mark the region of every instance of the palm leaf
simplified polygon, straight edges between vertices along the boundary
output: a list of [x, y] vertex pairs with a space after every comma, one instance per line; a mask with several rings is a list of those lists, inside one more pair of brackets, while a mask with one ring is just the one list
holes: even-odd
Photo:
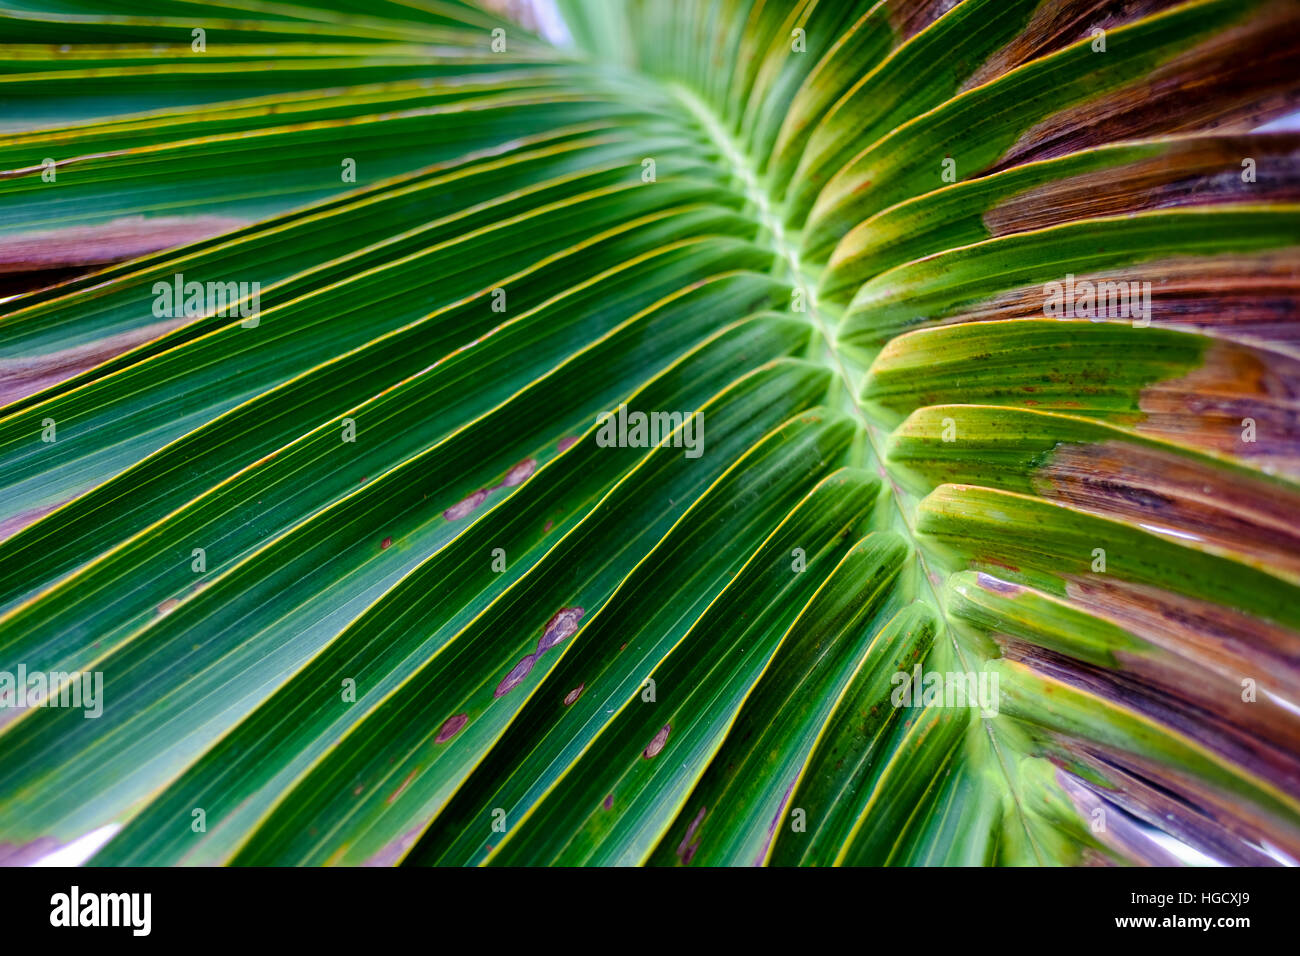
[[[1, 8], [0, 273], [0, 744], [0, 862], [27, 864], [58, 850], [97, 864], [883, 864], [1276, 863], [1300, 859], [1300, 355], [1297, 351], [1300, 139], [1274, 120], [1295, 109], [1298, 8], [1281, 0], [960, 0], [561, 0], [559, 38], [464, 1], [69, 3]], [[663, 442], [606, 441], [618, 408], [666, 415]], [[103, 675], [102, 715], [69, 705], [85, 674]], [[229, 302], [186, 301], [186, 284], [246, 283]], [[19, 700], [18, 673], [46, 675], [61, 701]]]

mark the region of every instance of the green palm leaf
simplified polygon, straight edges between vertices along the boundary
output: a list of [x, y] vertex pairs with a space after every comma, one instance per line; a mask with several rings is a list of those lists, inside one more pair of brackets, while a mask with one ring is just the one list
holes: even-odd
[[561, 39], [462, 1], [69, 3], [0, 5], [0, 490], [0, 863], [28, 864], [54, 852], [99, 864], [579, 864], [738, 865], [1162, 863], [1204, 858], [1251, 865], [1300, 860], [1300, 289], [1300, 138], [1271, 121], [1295, 109], [1298, 8], [1284, 0], [960, 0], [560, 0]]

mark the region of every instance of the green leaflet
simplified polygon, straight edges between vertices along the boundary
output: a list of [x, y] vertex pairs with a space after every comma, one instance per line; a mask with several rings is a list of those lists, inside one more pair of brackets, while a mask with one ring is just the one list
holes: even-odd
[[[839, 342], [851, 351], [863, 353], [921, 325], [970, 318], [1001, 318], [999, 307], [1014, 315], [1129, 320], [1136, 326], [1184, 319], [1174, 305], [1165, 305], [1158, 292], [1153, 299], [1142, 283], [1161, 282], [1164, 262], [1207, 255], [1250, 257], [1280, 252], [1292, 259], [1300, 242], [1300, 217], [1294, 207], [1280, 206], [1267, 208], [1216, 208], [1143, 213], [1114, 219], [1095, 219], [991, 240], [943, 252], [894, 269], [861, 286], [844, 317]], [[1103, 301], [1085, 299], [1083, 281], [1100, 282], [1125, 279], [1125, 299], [1103, 287]], [[1079, 292], [1069, 313], [1064, 302], [1066, 277], [1072, 277]], [[1129, 291], [1128, 281], [1138, 282], [1136, 294]]]
[[[485, 736], [499, 734], [538, 684], [581, 639], [564, 642], [558, 654], [544, 655], [536, 632], [560, 610], [580, 607], [586, 627], [641, 556], [647, 542], [658, 540], [685, 509], [684, 505], [718, 478], [716, 469], [697, 469], [677, 450], [660, 447], [597, 504], [591, 515], [553, 547], [544, 566], [517, 582], [478, 617], [448, 652], [437, 656], [374, 712], [343, 749], [337, 746], [276, 807], [233, 861], [238, 864], [271, 862], [392, 862], [408, 849], [431, 808], [436, 808], [473, 764]], [[743, 449], [756, 456], [783, 442], [779, 431], [757, 446], [750, 447], [788, 412], [805, 405], [826, 386], [819, 369], [785, 365], [741, 381], [734, 393], [721, 395], [716, 410], [706, 404], [701, 411], [716, 421], [737, 466], [744, 467]], [[354, 835], [343, 847], [321, 841], [321, 833], [304, 833], [293, 823], [306, 805], [314, 815], [325, 812]], [[645, 528], [622, 503], [646, 498], [656, 505], [657, 524]], [[451, 738], [452, 745], [427, 754], [428, 745], [450, 729], [446, 721], [465, 713], [468, 723]], [[426, 731], [412, 740], [392, 737], [393, 721]], [[765, 414], [754, 418], [743, 396], [759, 389]], [[341, 776], [363, 787], [363, 793], [339, 792], [336, 780]], [[540, 661], [518, 677], [521, 661], [536, 653]], [[485, 654], [487, 635], [507, 653]], [[576, 568], [582, 576], [577, 590], [569, 582]], [[550, 614], [537, 614], [537, 607], [554, 607]], [[628, 523], [640, 533], [630, 537]]]
[[905, 543], [891, 532], [875, 532], [858, 543], [833, 569], [794, 622], [749, 695], [740, 720], [686, 801], [651, 859], [655, 864], [754, 865], [765, 859], [776, 827], [780, 824], [800, 770], [841, 689], [848, 682], [874, 636], [878, 620], [889, 618], [906, 597], [907, 583], [899, 580], [907, 556]]
[[773, 864], [828, 864], [834, 861], [865, 802], [855, 798], [868, 780], [891, 731], [902, 721], [895, 691], [904, 689], [894, 676], [903, 673], [910, 681], [912, 668], [926, 658], [937, 625], [933, 615], [924, 605], [910, 604], [885, 624], [861, 657], [857, 672], [841, 694], [789, 800], [789, 807], [775, 836], [771, 857]]
[[[260, 708], [241, 723], [191, 771], [192, 783], [165, 795], [104, 851], [107, 859], [220, 861], [245, 829], [307, 764], [330, 747], [339, 729], [357, 720], [477, 614], [492, 597], [543, 560], [554, 539], [581, 519], [631, 462], [600, 455], [588, 441], [575, 446], [551, 465], [559, 495], [523, 485], [521, 498], [510, 497], [471, 522], [450, 544], [408, 572], [386, 597], [380, 599]], [[689, 407], [707, 398], [708, 381], [745, 368], [745, 355], [756, 356], [797, 343], [803, 334], [797, 327], [751, 321], [722, 332], [627, 399], [637, 404], [659, 403]], [[173, 818], [190, 791], [199, 793], [214, 820], [233, 813], [237, 825], [213, 828], [212, 836], [195, 849], [182, 831], [163, 829], [160, 822]], [[358, 698], [355, 707], [340, 708], [335, 694], [320, 694], [318, 689], [340, 687], [347, 676], [357, 682]], [[491, 558], [495, 546], [507, 557], [505, 571], [497, 571]], [[546, 465], [535, 480], [551, 480]], [[451, 590], [436, 586], [449, 579], [457, 583]], [[431, 632], [426, 621], [445, 622]], [[756, 339], [773, 345], [756, 349]], [[285, 732], [291, 728], [291, 743], [286, 747]]]
[[[1223, 0], [1205, 0], [1182, 5], [1108, 32], [1106, 52], [1098, 55], [1091, 37], [1030, 62], [955, 96], [927, 112], [923, 110], [879, 140], [863, 144], [863, 151], [835, 172], [807, 216], [803, 247], [806, 257], [824, 257], [846, 231], [876, 211], [946, 183], [943, 159], [953, 159], [956, 178], [996, 171], [999, 165], [1034, 157], [1035, 150], [1051, 149], [1054, 118], [1064, 127], [1100, 122], [1137, 96], [1147, 78], [1185, 57], [1184, 76], [1225, 67], [1226, 48], [1217, 49], [1218, 57], [1193, 52], [1219, 32], [1239, 28], [1242, 23], [1265, 30], [1274, 14], [1286, 22], [1287, 16], [1270, 0], [1245, 3]], [[1207, 111], [1236, 109], [1230, 89], [1207, 94], [1225, 99], [1204, 104]], [[1144, 117], [1150, 132], [1169, 130], [1178, 113]], [[1200, 100], [1184, 101], [1183, 109], [1203, 106]], [[1035, 134], [1046, 134], [1046, 145]]]
[[[581, 648], [567, 656], [536, 700], [567, 709], [557, 728], [562, 735], [568, 722], [599, 720], [612, 707], [618, 711], [602, 736], [576, 753], [586, 734], [572, 734], [568, 763], [569, 773], [547, 791], [489, 858], [490, 862], [633, 863], [645, 856], [689, 787], [691, 760], [676, 761], [682, 747], [705, 751], [716, 748], [726, 718], [764, 662], [775, 635], [736, 615], [731, 622], [718, 614], [735, 606], [716, 590], [720, 584], [740, 588], [748, 582], [743, 572], [771, 579], [773, 563], [788, 584], [771, 596], [789, 601], [801, 589], [793, 584], [792, 529], [786, 528], [779, 544], [770, 539], [747, 561], [744, 547], [720, 556], [716, 536], [744, 535], [749, 542], [767, 533], [776, 510], [753, 516], [728, 504], [726, 518], [695, 531], [699, 558], [673, 540], [673, 554], [643, 566], [629, 580], [628, 600], [612, 602], [593, 623]], [[878, 486], [868, 485], [860, 496], [845, 499], [842, 480], [831, 478], [813, 490], [835, 487], [841, 505], [818, 517], [831, 525], [806, 532], [814, 563], [828, 562], [854, 521], [861, 521]], [[760, 480], [764, 504], [796, 474], [788, 458], [798, 450], [786, 441], [781, 455], [768, 462], [755, 462], [710, 492], [723, 502], [734, 498], [734, 482]], [[650, 582], [670, 572], [702, 578], [714, 588], [700, 592], [694, 581], [678, 590], [679, 599], [667, 607], [647, 607]], [[791, 513], [789, 500], [780, 507], [794, 519], [808, 520], [812, 503], [805, 499]], [[579, 699], [566, 705], [558, 694], [581, 678]], [[846, 444], [852, 432], [840, 420], [826, 434]], [[823, 438], [817, 455], [826, 462], [833, 445]], [[715, 628], [727, 625], [733, 641], [718, 640]], [[731, 681], [697, 679], [715, 669]], [[553, 755], [545, 745], [530, 748], [541, 760]], [[646, 667], [660, 659], [673, 664], [644, 673]], [[524, 714], [519, 729], [538, 724]], [[526, 780], [532, 767], [526, 764], [518, 769]], [[675, 776], [683, 772], [674, 787], [664, 776]], [[490, 804], [502, 805], [500, 790]], [[696, 561], [712, 559], [697, 571]], [[694, 619], [690, 634], [681, 632]]]

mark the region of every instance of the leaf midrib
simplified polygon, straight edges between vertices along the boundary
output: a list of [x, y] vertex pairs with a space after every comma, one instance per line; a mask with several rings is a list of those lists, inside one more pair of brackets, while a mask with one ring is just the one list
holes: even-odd
[[[855, 446], [874, 460], [864, 463], [855, 450], [853, 464], [858, 467], [873, 463], [889, 487], [899, 520], [896, 524], [908, 541], [919, 568], [923, 586], [942, 619], [949, 620], [943, 596], [934, 585], [924, 551], [916, 537], [913, 520], [904, 504], [904, 495], [881, 450], [881, 433], [889, 431], [860, 405], [850, 368], [857, 366], [836, 348], [837, 321], [820, 307], [816, 295], [817, 282], [804, 265], [795, 249], [788, 243], [780, 218], [773, 213], [771, 198], [760, 183], [756, 167], [711, 108], [690, 89], [679, 83], [662, 84], [700, 125], [728, 164], [732, 182], [739, 181], [750, 212], [760, 227], [756, 242], [767, 244], [781, 270], [776, 277], [790, 281], [803, 294], [806, 310], [802, 315], [823, 341], [821, 360], [836, 375], [841, 392], [839, 406], [859, 422], [867, 447]], [[997, 765], [1032, 850], [1040, 865], [1044, 865], [1044, 856], [1034, 836], [989, 717], [978, 711]], [[944, 629], [962, 669], [973, 671], [965, 652], [949, 627]]]

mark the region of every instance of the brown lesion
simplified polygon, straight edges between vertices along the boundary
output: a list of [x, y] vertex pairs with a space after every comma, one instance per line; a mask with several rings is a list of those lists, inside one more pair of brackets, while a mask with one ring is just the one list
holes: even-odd
[[1024, 30], [986, 62], [962, 87], [962, 91], [987, 83], [1033, 59], [1049, 55], [1077, 41], [1090, 37], [1094, 28], [1109, 30], [1133, 22], [1182, 2], [1184, 0], [1045, 0], [1034, 12]]
[[1102, 444], [1067, 444], [1059, 446], [1035, 477], [1035, 490], [1046, 499], [1061, 502], [1085, 512], [1142, 525], [1157, 531], [1168, 529], [1300, 581], [1300, 490], [1218, 467], [1212, 463], [1168, 450], [1115, 440]]
[[[1287, 353], [1253, 348], [1219, 341], [1209, 348], [1200, 367], [1183, 376], [1149, 385], [1140, 394], [1139, 405], [1145, 417], [1138, 431], [1219, 454], [1226, 454], [1291, 477], [1300, 476], [1300, 358]], [[1254, 441], [1243, 440], [1249, 434], [1248, 419], [1253, 423]]]
[[[1221, 819], [1168, 788], [1161, 780], [1163, 774], [1158, 770], [1153, 778], [1146, 778], [1135, 769], [1139, 762], [1130, 759], [1122, 766], [1076, 741], [1069, 741], [1057, 737], [1058, 746], [1070, 753], [1069, 763], [1074, 769], [1088, 774], [1087, 789], [1099, 792], [1108, 801], [1151, 826], [1169, 833], [1188, 845], [1225, 864], [1237, 866], [1257, 866], [1276, 865], [1277, 860], [1260, 851], [1253, 843], [1266, 835], [1229, 817]], [[1073, 773], [1062, 770], [1058, 777], [1067, 775], [1076, 780]], [[1110, 829], [1111, 817], [1108, 813], [1106, 826]], [[1058, 759], [1058, 765], [1068, 762]]]
[[0, 842], [0, 867], [9, 867], [30, 866], [39, 860], [70, 844], [62, 844], [52, 836], [45, 836], [24, 844]]
[[[1115, 657], [1125, 673], [1108, 672], [1126, 701], [1149, 693], [1170, 711], [1161, 720], [1194, 730], [1200, 719], [1221, 725], [1222, 734], [1248, 748], [1256, 743], [1289, 756], [1274, 775], [1292, 780], [1292, 792], [1300, 793], [1300, 642], [1294, 632], [1239, 610], [1102, 575], [1067, 578], [1067, 597], [1076, 608], [1127, 631], [1149, 644], [1150, 651], [1115, 650]], [[1243, 701], [1244, 679], [1254, 680], [1256, 701]], [[1188, 711], [1178, 718], [1178, 708]]]
[[66, 502], [62, 501], [33, 508], [23, 512], [0, 519], [0, 541], [3, 541], [52, 512]]
[[[1294, 858], [1300, 856], [1300, 835], [1293, 820], [1282, 820], [1235, 793], [1209, 784], [1174, 767], [1113, 748], [1076, 746], [1076, 753], [1093, 753], [1094, 758], [1125, 772], [1128, 778], [1149, 782], [1148, 794], [1160, 793], [1166, 796], [1167, 814], [1181, 804], [1185, 812], [1175, 815], [1175, 821], [1181, 816], [1181, 827], [1167, 816], [1160, 821], [1161, 828], [1182, 836], [1191, 844], [1211, 852], [1212, 845], [1203, 834], [1212, 834], [1221, 843], [1229, 843], [1233, 838], [1247, 845], [1236, 847], [1238, 853], [1249, 853], [1252, 846], [1272, 845]], [[1256, 865], [1264, 864], [1266, 860], [1258, 859]]]
[[[1300, 252], [1289, 248], [1274, 252], [1204, 256], [1194, 255], [1146, 261], [1095, 272], [1076, 272], [1074, 282], [1105, 282], [1150, 283], [1150, 326], [1202, 331], [1267, 348], [1273, 344], [1300, 348]], [[1044, 313], [1046, 296], [1041, 282], [1000, 291], [983, 300], [960, 306], [960, 310], [926, 325], [949, 325], [967, 322], [1052, 318]], [[1133, 324], [1136, 317], [1131, 315], [1104, 320]], [[1064, 280], [1067, 269], [1063, 267], [1055, 280]]]
[[1300, 343], [1300, 251], [1288, 248], [1272, 252], [1207, 256], [1189, 256], [1138, 263], [1103, 277], [1151, 282], [1151, 324], [1208, 331], [1240, 341], [1289, 345]]
[[[1289, 133], [1251, 136], [1193, 136], [1172, 141], [1157, 154], [1125, 165], [1095, 170], [1044, 183], [1010, 197], [989, 209], [982, 219], [992, 237], [1045, 228], [1082, 219], [1129, 214], [1147, 210], [1233, 203], [1300, 202], [1300, 136]], [[1244, 158], [1255, 160], [1255, 182], [1242, 181]]]
[[47, 272], [61, 270], [88, 270], [95, 267], [127, 260], [174, 247], [181, 246], [240, 228], [247, 224], [246, 220], [223, 216], [159, 217], [131, 216], [96, 225], [63, 227], [58, 229], [27, 232], [0, 237], [0, 274]]
[[[1111, 803], [1120, 804], [1109, 792], [1102, 796], [1096, 784], [1090, 784], [1058, 764], [1055, 776], [1057, 784], [1065, 794], [1078, 815], [1077, 826], [1090, 832], [1095, 840], [1111, 848], [1121, 859], [1138, 861], [1147, 865], [1174, 866], [1179, 864], [1178, 859], [1154, 841], [1148, 834], [1118, 811]], [[1105, 826], [1099, 830], [1091, 827], [1097, 809], [1103, 810]], [[1085, 864], [1095, 862], [1106, 865], [1110, 860], [1084, 860]]]
[[81, 345], [46, 354], [20, 358], [0, 359], [0, 407], [59, 383], [109, 360], [191, 321], [189, 318], [175, 318], [154, 322], [144, 326]]
[[1132, 280], [1139, 280], [1145, 272], [1152, 283], [1152, 322], [1209, 331], [1241, 341], [1252, 341], [1262, 344], [1300, 344], [1300, 252], [1292, 248], [1250, 255], [1199, 256], [1143, 263], [1126, 270]]
[[1030, 161], [1060, 156], [1108, 142], [1198, 130], [1244, 133], [1294, 109], [1300, 78], [1294, 66], [1300, 45], [1300, 7], [1290, 0], [1277, 0], [1232, 28], [1222, 30], [1192, 48], [1175, 55], [1140, 80], [1057, 112], [1027, 130], [1001, 157], [979, 174], [984, 175]]
[[959, 4], [962, 0], [899, 0], [889, 4], [888, 14], [890, 24], [902, 43], [912, 38]]
[[[1048, 680], [1070, 686], [1165, 727], [1169, 732], [1213, 752], [1221, 764], [1235, 769], [1231, 772], [1279, 794], [1300, 794], [1300, 757], [1293, 745], [1261, 736], [1259, 720], [1243, 721], [1244, 714], [1224, 704], [1229, 695], [1239, 700], [1239, 687], [1206, 699], [1193, 695], [1183, 683], [1165, 684], [1136, 669], [1119, 671], [1095, 667], [1027, 643], [1009, 639], [1002, 645], [1006, 658]], [[1229, 833], [1253, 843], [1266, 840], [1293, 856], [1300, 856], [1300, 822], [1280, 811], [1243, 798], [1221, 782], [1212, 782], [1192, 774], [1171, 762], [1159, 762], [1122, 747], [1044, 727], [1038, 736], [1048, 755], [1076, 765], [1089, 766], [1105, 779], [1114, 779], [1118, 769], [1125, 777], [1157, 782], [1169, 805], [1184, 807], [1183, 820], [1194, 814], [1206, 818], [1220, 837]], [[1141, 798], [1153, 793], [1116, 788], [1141, 808]], [[1198, 828], [1193, 825], [1183, 833], [1194, 834]]]

